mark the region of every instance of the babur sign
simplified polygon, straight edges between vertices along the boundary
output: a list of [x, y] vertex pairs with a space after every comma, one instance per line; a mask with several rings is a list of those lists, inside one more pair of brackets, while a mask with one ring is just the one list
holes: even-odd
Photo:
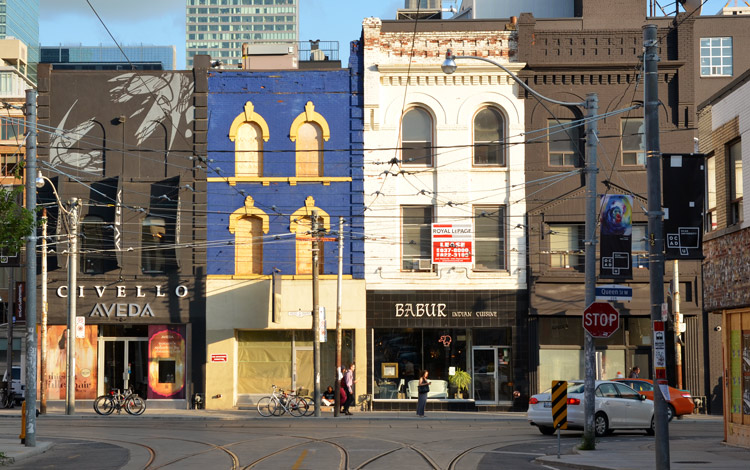
[[[100, 285], [90, 286], [78, 285], [76, 298], [83, 299], [94, 298], [96, 302], [86, 315], [90, 317], [109, 318], [126, 318], [155, 317], [154, 307], [150, 304], [155, 300], [166, 301], [170, 295], [180, 299], [188, 296], [189, 292], [188, 287], [184, 285], [177, 285], [171, 292], [161, 285], [153, 286]], [[56, 296], [61, 299], [69, 297], [68, 286], [62, 285], [56, 289]]]

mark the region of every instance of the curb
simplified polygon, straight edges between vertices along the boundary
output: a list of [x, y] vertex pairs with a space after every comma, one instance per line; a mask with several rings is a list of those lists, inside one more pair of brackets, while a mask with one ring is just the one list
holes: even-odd
[[39, 455], [48, 451], [53, 446], [53, 442], [37, 442], [36, 447], [27, 447], [22, 444], [11, 444], [11, 448], [8, 448], [8, 444], [5, 442], [0, 442], [0, 447], [5, 455], [5, 457], [0, 464], [3, 466], [10, 465], [29, 458]]

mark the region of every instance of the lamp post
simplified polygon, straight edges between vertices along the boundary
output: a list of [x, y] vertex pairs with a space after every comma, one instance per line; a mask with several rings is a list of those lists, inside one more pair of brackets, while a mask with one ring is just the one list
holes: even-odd
[[[78, 223], [78, 198], [70, 198], [70, 209], [66, 210], [51, 180], [38, 171], [35, 182], [36, 188], [42, 188], [46, 181], [51, 185], [58, 207], [69, 220], [68, 235], [68, 255], [67, 288], [68, 292], [67, 303], [67, 334], [66, 347], [67, 351], [66, 384], [66, 415], [71, 415], [75, 413], [75, 322], [76, 313], [77, 269], [78, 254], [77, 241], [78, 235], [77, 231]], [[43, 309], [42, 325], [46, 329], [47, 317], [46, 304]], [[46, 341], [42, 345], [42, 357], [46, 357]], [[44, 282], [42, 288], [44, 292], [47, 286]], [[43, 335], [46, 339], [46, 331], [43, 331]], [[44, 376], [41, 381], [44, 383]], [[46, 299], [46, 292], [44, 297]]]
[[[548, 98], [535, 91], [502, 64], [488, 58], [473, 56], [454, 56], [449, 48], [441, 67], [444, 73], [451, 74], [457, 70], [456, 59], [468, 59], [477, 60], [489, 63], [498, 67], [508, 74], [517, 84], [537, 100], [568, 107], [578, 107], [586, 110], [585, 128], [586, 132], [586, 166], [584, 171], [586, 179], [585, 254], [585, 306], [589, 305], [595, 301], [596, 260], [596, 191], [598, 128], [597, 116], [598, 112], [598, 97], [596, 93], [588, 93], [584, 102], [564, 102]], [[593, 337], [586, 332], [585, 337], [585, 375], [584, 392], [585, 404], [584, 408], [585, 416], [584, 433], [581, 449], [595, 449], [594, 421], [595, 403], [595, 350]]]
[[27, 379], [26, 390], [26, 423], [25, 446], [30, 447], [36, 447], [36, 407], [37, 385], [37, 367], [36, 296], [36, 287], [37, 283], [36, 272], [36, 193], [35, 182], [37, 151], [37, 124], [37, 91], [29, 88], [26, 92], [26, 116], [28, 133], [26, 143], [26, 164], [25, 168], [26, 184], [26, 208], [31, 212], [33, 229], [26, 242], [26, 283], [27, 289], [26, 314], [26, 375]]

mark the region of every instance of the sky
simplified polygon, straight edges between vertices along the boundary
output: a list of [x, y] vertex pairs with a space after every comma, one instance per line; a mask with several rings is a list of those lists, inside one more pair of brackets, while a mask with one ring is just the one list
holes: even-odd
[[[178, 70], [185, 67], [185, 22], [186, 0], [89, 0], [120, 45], [176, 45]], [[396, 9], [404, 7], [404, 0], [300, 0], [300, 40], [317, 39], [324, 41], [338, 41], [342, 66], [347, 67], [349, 42], [360, 38], [362, 19], [373, 16], [383, 19], [395, 19]], [[40, 41], [43, 46], [67, 45], [112, 46], [114, 43], [85, 0], [40, 0]], [[703, 6], [703, 14], [715, 14], [726, 4], [728, 0], [708, 0]], [[460, 5], [460, 0], [442, 2], [444, 6]], [[661, 5], [668, 5], [671, 0], [660, 0]]]

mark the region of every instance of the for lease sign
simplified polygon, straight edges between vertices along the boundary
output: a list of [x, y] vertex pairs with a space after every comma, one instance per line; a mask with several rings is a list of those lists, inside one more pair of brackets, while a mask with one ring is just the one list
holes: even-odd
[[434, 223], [432, 226], [432, 264], [472, 264], [473, 260], [473, 228], [471, 223]]

